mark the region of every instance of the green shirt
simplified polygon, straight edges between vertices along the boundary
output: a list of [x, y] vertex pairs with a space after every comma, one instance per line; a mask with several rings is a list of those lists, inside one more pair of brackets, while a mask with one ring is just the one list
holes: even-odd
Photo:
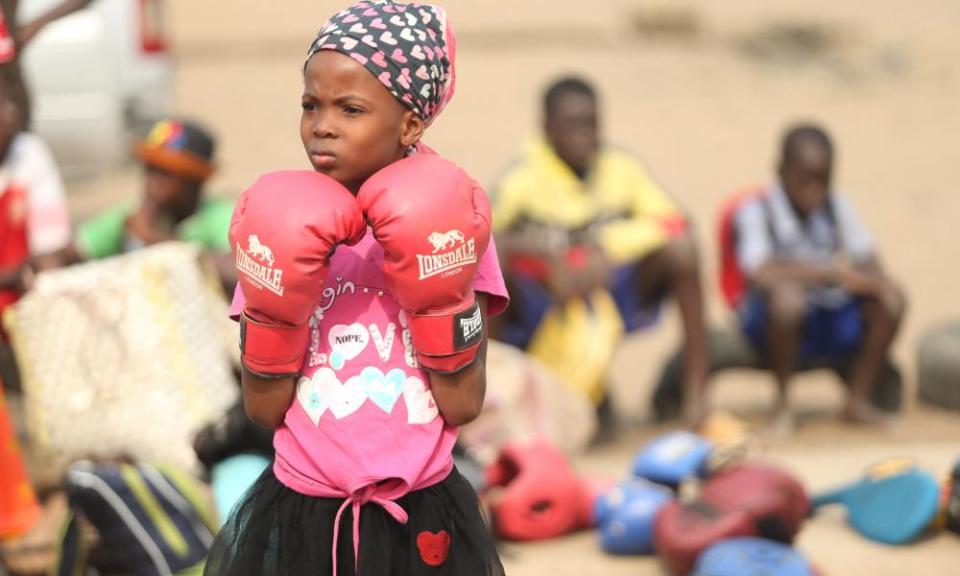
[[[132, 211], [132, 206], [122, 205], [107, 210], [82, 224], [78, 228], [76, 238], [77, 248], [82, 256], [88, 259], [100, 259], [126, 252], [127, 240], [125, 223]], [[177, 226], [176, 234], [178, 239], [196, 245], [202, 249], [217, 252], [229, 252], [228, 232], [233, 209], [233, 201], [215, 199], [202, 200], [196, 212]]]

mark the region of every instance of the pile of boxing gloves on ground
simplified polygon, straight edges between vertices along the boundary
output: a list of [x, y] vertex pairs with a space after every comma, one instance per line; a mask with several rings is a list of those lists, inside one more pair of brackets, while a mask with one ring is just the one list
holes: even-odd
[[[561, 452], [544, 441], [506, 446], [495, 464], [488, 469], [487, 480], [493, 495], [489, 500], [494, 531], [504, 539], [524, 541], [550, 538], [581, 529], [597, 527], [602, 548], [612, 554], [657, 554], [667, 571], [673, 575], [702, 574], [745, 574], [739, 571], [717, 572], [714, 565], [731, 565], [732, 559], [745, 553], [786, 566], [796, 564], [794, 571], [778, 570], [775, 574], [800, 576], [814, 574], [805, 560], [789, 546], [809, 512], [810, 502], [802, 485], [790, 474], [773, 466], [739, 463], [711, 473], [716, 454], [712, 444], [695, 434], [677, 431], [658, 438], [642, 449], [633, 460], [631, 479], [618, 484], [578, 477]], [[695, 495], [686, 494], [696, 478], [698, 486]]]
[[757, 463], [691, 432], [673, 432], [654, 439], [635, 455], [628, 480], [618, 483], [593, 480], [577, 476], [563, 453], [545, 440], [506, 445], [495, 463], [487, 469], [487, 498], [496, 535], [506, 540], [527, 541], [552, 538], [578, 530], [596, 528], [603, 551], [619, 555], [656, 555], [668, 573], [678, 576], [738, 576], [760, 574], [775, 576], [812, 576], [820, 574], [792, 544], [812, 510], [830, 504], [846, 504], [849, 524], [866, 538], [888, 544], [907, 544], [930, 529], [952, 498], [954, 507], [960, 507], [960, 466], [948, 491], [930, 474], [905, 461], [891, 461], [874, 467], [859, 481], [841, 489], [820, 494], [811, 499], [801, 482], [789, 472], [774, 465]]
[[790, 546], [810, 512], [810, 500], [802, 483], [787, 471], [775, 466], [731, 459], [704, 438], [688, 432], [675, 432], [657, 438], [639, 452], [632, 463], [633, 478], [602, 494], [594, 504], [602, 549], [611, 554], [657, 554], [668, 573], [676, 575], [718, 576], [751, 574], [761, 566], [767, 569], [766, 573], [787, 576], [808, 576], [816, 573], [807, 560]]

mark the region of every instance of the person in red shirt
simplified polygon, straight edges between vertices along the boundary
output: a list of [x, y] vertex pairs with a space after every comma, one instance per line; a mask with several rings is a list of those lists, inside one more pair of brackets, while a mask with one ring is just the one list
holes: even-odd
[[[51, 154], [42, 140], [38, 136], [19, 130], [21, 113], [13, 95], [0, 84], [0, 314], [17, 300], [30, 285], [34, 273], [53, 264], [44, 257], [61, 250], [70, 243], [71, 236], [69, 213], [61, 177]], [[8, 387], [16, 385], [17, 378], [6, 342], [6, 335], [0, 325], [0, 377]]]

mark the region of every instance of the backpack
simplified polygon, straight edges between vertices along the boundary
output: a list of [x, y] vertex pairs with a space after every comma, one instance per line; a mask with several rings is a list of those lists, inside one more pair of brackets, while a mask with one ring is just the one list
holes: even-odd
[[723, 200], [718, 211], [717, 223], [718, 243], [720, 254], [719, 281], [723, 297], [729, 308], [736, 309], [743, 297], [746, 287], [746, 280], [744, 272], [740, 267], [737, 255], [737, 244], [735, 220], [740, 208], [747, 203], [756, 199], [761, 199], [765, 200], [768, 194], [768, 186], [757, 186], [734, 192]]
[[[217, 527], [210, 506], [201, 496], [194, 481], [184, 473], [171, 467], [141, 463], [131, 463], [79, 461], [71, 466], [66, 476], [66, 489], [72, 513], [63, 529], [57, 565], [51, 573], [56, 576], [83, 574], [93, 565], [99, 574], [122, 574], [126, 576], [200, 576]], [[78, 518], [82, 517], [95, 528], [99, 538], [89, 557]]]

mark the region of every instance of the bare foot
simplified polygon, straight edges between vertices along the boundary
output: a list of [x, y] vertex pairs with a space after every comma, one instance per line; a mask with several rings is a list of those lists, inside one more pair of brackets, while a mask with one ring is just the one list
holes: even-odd
[[851, 400], [843, 412], [841, 417], [846, 421], [857, 424], [886, 427], [892, 423], [892, 419], [886, 414], [866, 402]]

